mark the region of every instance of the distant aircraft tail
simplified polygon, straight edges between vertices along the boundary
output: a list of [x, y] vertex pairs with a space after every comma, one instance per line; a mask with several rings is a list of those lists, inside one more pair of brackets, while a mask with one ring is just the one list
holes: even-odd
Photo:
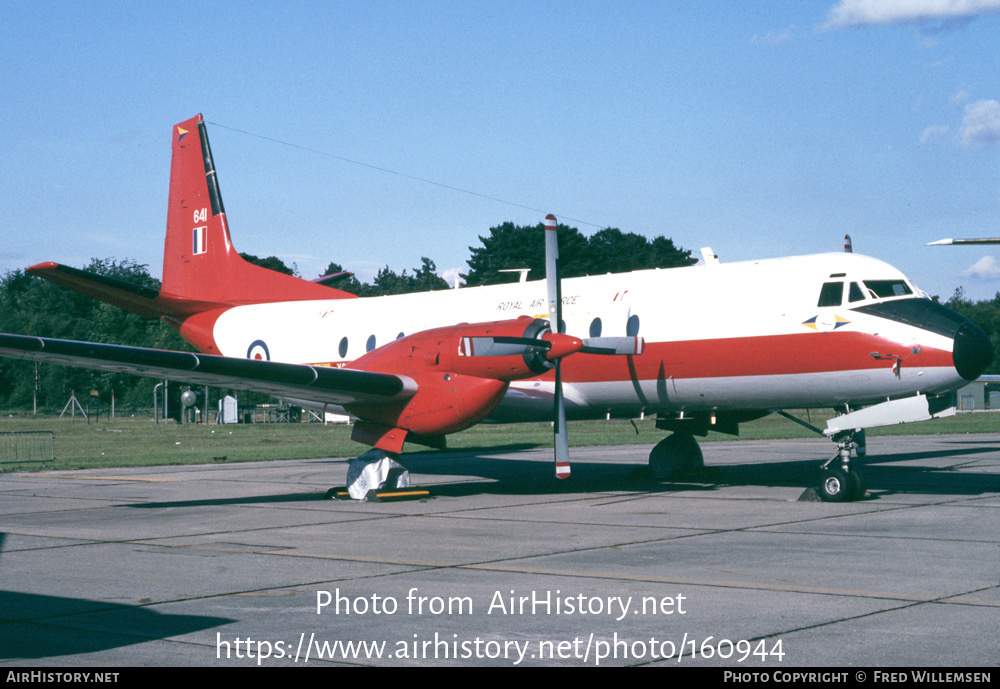
[[175, 126], [172, 135], [172, 158], [163, 272], [163, 291], [184, 299], [218, 302], [232, 305], [317, 299], [348, 298], [355, 296], [348, 293], [251, 264], [239, 256], [231, 241], [204, 121], [200, 114]]

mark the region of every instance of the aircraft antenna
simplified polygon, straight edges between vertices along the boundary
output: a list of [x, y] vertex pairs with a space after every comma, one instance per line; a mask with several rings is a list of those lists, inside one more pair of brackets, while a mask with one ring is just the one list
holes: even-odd
[[[390, 174], [457, 192], [539, 213], [546, 212], [540, 209], [486, 194], [428, 179], [391, 169], [360, 161], [335, 154], [270, 137], [223, 125], [219, 123], [205, 121], [208, 124], [239, 133], [326, 157]], [[593, 223], [588, 221], [567, 216], [562, 216], [567, 220], [580, 224], [603, 229], [611, 225]]]

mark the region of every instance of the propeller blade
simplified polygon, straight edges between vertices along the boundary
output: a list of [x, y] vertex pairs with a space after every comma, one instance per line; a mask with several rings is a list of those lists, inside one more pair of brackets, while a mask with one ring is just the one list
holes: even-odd
[[483, 336], [477, 337], [462, 337], [459, 354], [463, 356], [481, 357], [504, 356], [531, 354], [539, 350], [547, 351], [551, 349], [551, 343], [540, 339], [503, 336]]
[[570, 476], [571, 468], [569, 457], [568, 436], [566, 425], [566, 418], [561, 377], [561, 362], [557, 359], [555, 371], [555, 399], [554, 440], [555, 462], [555, 471], [557, 479], [565, 479]]
[[545, 217], [545, 241], [546, 279], [549, 317], [551, 330], [555, 333], [561, 332], [562, 322], [561, 287], [559, 269], [559, 255], [557, 231], [557, 221], [554, 215], [550, 214]]
[[463, 356], [479, 357], [505, 356], [530, 354], [540, 351], [546, 352], [546, 358], [553, 360], [560, 359], [578, 351], [591, 354], [606, 355], [640, 355], [644, 349], [644, 339], [640, 337], [607, 337], [579, 339], [565, 335], [557, 335], [547, 334], [544, 339], [506, 336], [469, 336], [461, 338], [459, 354]]
[[[545, 248], [547, 292], [550, 326], [553, 333], [559, 333], [562, 328], [562, 314], [557, 227], [557, 221], [554, 215], [550, 214], [545, 217]], [[557, 478], [564, 479], [570, 477], [570, 466], [565, 409], [562, 386], [561, 367], [561, 358], [555, 358], [554, 431], [555, 472]]]
[[644, 339], [640, 337], [598, 337], [583, 339], [583, 347], [580, 351], [584, 353], [606, 355], [641, 355], [644, 349]]

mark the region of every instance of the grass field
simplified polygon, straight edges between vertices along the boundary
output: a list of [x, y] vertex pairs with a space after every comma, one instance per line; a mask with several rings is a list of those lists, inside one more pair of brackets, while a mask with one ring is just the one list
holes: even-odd
[[[50, 430], [54, 433], [56, 461], [45, 464], [1, 464], [1, 470], [72, 469], [209, 463], [222, 456], [229, 462], [357, 456], [365, 447], [350, 441], [351, 428], [342, 425], [296, 424], [181, 425], [174, 423], [154, 424], [150, 417], [125, 417], [88, 423], [78, 416], [75, 420], [7, 413], [0, 417], [0, 431]], [[448, 437], [449, 450], [465, 451], [495, 448], [549, 447], [552, 442], [551, 424], [545, 422], [510, 425], [480, 425]], [[631, 444], [655, 444], [667, 434], [656, 429], [652, 418], [632, 423], [626, 420], [570, 422], [569, 427], [571, 446], [589, 446]], [[869, 436], [900, 434], [979, 433], [1000, 431], [1000, 413], [969, 413], [946, 419], [887, 427], [870, 431]], [[805, 437], [817, 437], [814, 433], [780, 416], [772, 415], [741, 426], [741, 440]], [[795, 415], [821, 428], [832, 412], [801, 411]], [[733, 440], [732, 436], [710, 433], [706, 440]], [[420, 452], [420, 446], [407, 445], [408, 452]]]

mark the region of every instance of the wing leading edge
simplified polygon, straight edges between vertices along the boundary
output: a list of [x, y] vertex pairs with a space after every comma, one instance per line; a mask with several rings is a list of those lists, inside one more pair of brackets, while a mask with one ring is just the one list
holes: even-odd
[[357, 370], [275, 362], [136, 347], [7, 334], [0, 334], [0, 356], [125, 373], [219, 387], [230, 387], [265, 393], [277, 397], [291, 397], [338, 405], [360, 402], [373, 402], [409, 398], [417, 392], [417, 384], [407, 376]]

